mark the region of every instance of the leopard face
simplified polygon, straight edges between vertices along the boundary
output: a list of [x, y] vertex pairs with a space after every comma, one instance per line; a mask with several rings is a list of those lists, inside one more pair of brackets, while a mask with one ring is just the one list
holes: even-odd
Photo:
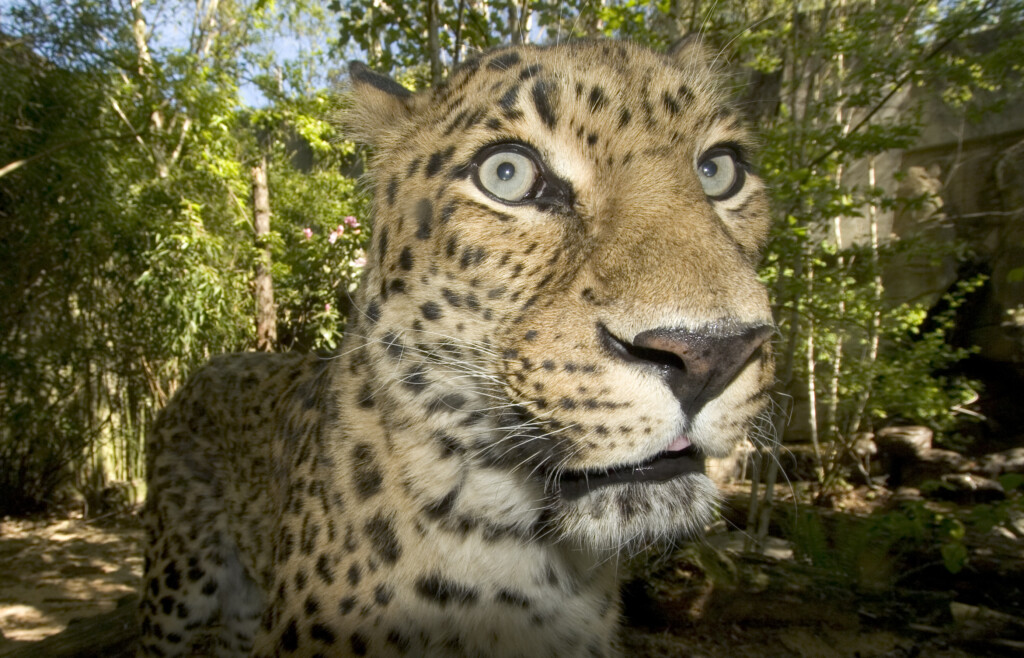
[[[529, 532], [604, 551], [700, 528], [714, 511], [715, 487], [702, 472], [702, 458], [725, 456], [742, 440], [766, 405], [773, 369], [768, 340], [772, 325], [768, 296], [754, 269], [769, 228], [767, 194], [750, 164], [752, 142], [718, 89], [698, 45], [666, 57], [629, 44], [583, 42], [544, 48], [528, 46], [494, 51], [458, 69], [443, 86], [415, 95], [358, 64], [352, 68], [354, 102], [346, 118], [353, 131], [375, 148], [370, 167], [376, 202], [373, 251], [358, 301], [361, 314], [354, 331], [366, 341], [355, 361], [375, 384], [364, 388], [362, 402], [385, 408], [399, 426], [425, 428], [420, 439], [392, 446], [403, 476], [424, 502], [443, 498], [454, 478], [492, 490], [503, 502], [475, 509]], [[479, 469], [437, 475], [437, 484], [413, 471], [433, 455], [439, 442]], [[463, 513], [473, 506], [468, 496], [458, 496]]]

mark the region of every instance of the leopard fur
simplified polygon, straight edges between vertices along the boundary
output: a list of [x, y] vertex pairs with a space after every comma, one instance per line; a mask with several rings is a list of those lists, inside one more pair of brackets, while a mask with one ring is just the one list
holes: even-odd
[[167, 656], [203, 651], [225, 655], [614, 656], [619, 609], [616, 557], [635, 548], [699, 532], [715, 511], [716, 489], [700, 471], [702, 458], [727, 455], [766, 407], [773, 370], [768, 339], [772, 325], [768, 296], [754, 269], [769, 228], [767, 194], [749, 165], [752, 141], [723, 96], [700, 45], [690, 42], [667, 56], [629, 43], [597, 42], [499, 48], [465, 63], [437, 88], [414, 94], [359, 64], [351, 65], [351, 105], [343, 118], [352, 134], [372, 146], [373, 242], [344, 343], [333, 356], [245, 353], [215, 358], [179, 391], [157, 420], [148, 446], [149, 494], [144, 514], [149, 535], [141, 608], [141, 654]]

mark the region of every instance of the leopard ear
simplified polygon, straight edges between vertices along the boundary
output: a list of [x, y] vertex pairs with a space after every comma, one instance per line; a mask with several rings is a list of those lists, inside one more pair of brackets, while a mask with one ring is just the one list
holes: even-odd
[[708, 69], [712, 68], [713, 59], [705, 46], [702, 39], [698, 33], [691, 32], [674, 42], [668, 49], [667, 54], [677, 65], [683, 68], [699, 68]]
[[344, 122], [354, 140], [373, 146], [380, 146], [387, 134], [393, 131], [412, 116], [414, 95], [407, 89], [389, 77], [376, 73], [361, 62], [351, 61], [349, 67], [352, 105], [344, 114]]

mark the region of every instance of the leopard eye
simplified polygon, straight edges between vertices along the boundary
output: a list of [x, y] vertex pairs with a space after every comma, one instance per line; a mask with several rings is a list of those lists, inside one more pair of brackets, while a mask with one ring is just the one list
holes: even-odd
[[476, 184], [486, 193], [501, 201], [512, 203], [522, 202], [535, 189], [540, 171], [533, 159], [525, 153], [523, 148], [517, 145], [507, 145], [486, 151], [476, 170]]
[[734, 195], [742, 188], [745, 176], [743, 168], [735, 151], [727, 147], [716, 147], [706, 152], [698, 162], [696, 169], [698, 177], [706, 195], [712, 200], [722, 200]]

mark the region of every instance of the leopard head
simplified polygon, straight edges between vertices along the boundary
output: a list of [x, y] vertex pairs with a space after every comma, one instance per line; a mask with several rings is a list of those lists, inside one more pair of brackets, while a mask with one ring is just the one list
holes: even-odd
[[[505, 513], [516, 523], [515, 501], [525, 510], [540, 510], [549, 535], [587, 548], [610, 549], [699, 529], [713, 514], [717, 493], [702, 469], [704, 458], [726, 456], [743, 439], [766, 406], [774, 370], [768, 341], [773, 325], [766, 288], [758, 281], [756, 266], [769, 229], [768, 196], [750, 164], [753, 142], [720, 91], [701, 45], [691, 42], [666, 55], [627, 43], [597, 41], [543, 47], [521, 46], [491, 51], [459, 67], [442, 86], [416, 94], [356, 63], [351, 66], [353, 100], [346, 123], [374, 149], [370, 167], [376, 203], [373, 251], [360, 293], [358, 333], [381, 355], [369, 366], [381, 383], [375, 388], [403, 427], [426, 427], [429, 435], [517, 488], [501, 489]], [[423, 446], [397, 446], [414, 463]]]

